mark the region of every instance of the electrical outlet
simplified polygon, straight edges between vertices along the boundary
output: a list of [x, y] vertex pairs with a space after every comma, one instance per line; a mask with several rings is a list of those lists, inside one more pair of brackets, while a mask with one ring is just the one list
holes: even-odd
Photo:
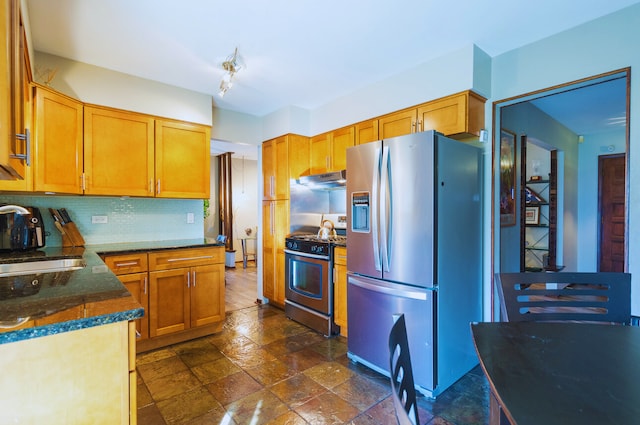
[[92, 217], [92, 224], [104, 224], [108, 223], [108, 216], [106, 215], [95, 215], [93, 216]]
[[187, 214], [187, 224], [194, 224], [194, 213], [190, 212], [188, 213]]

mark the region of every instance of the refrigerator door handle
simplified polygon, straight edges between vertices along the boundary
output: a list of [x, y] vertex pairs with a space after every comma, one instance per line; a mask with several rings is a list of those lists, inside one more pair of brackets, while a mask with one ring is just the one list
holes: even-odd
[[390, 170], [389, 147], [384, 145], [382, 155], [382, 163], [381, 167], [382, 173], [381, 177], [380, 192], [382, 200], [380, 204], [380, 241], [381, 249], [382, 269], [385, 273], [389, 271], [390, 258], [389, 245], [390, 237], [388, 224], [392, 215], [392, 205], [390, 199], [390, 185], [389, 178]]
[[379, 188], [380, 166], [381, 149], [376, 147], [375, 163], [371, 186], [372, 190], [371, 211], [371, 221], [372, 237], [374, 264], [376, 270], [381, 272], [382, 268], [380, 259], [379, 242], [378, 215], [379, 203]]
[[428, 300], [428, 295], [427, 290], [420, 288], [416, 288], [406, 285], [390, 284], [380, 281], [376, 281], [376, 283], [372, 283], [365, 279], [352, 275], [348, 275], [348, 283], [370, 291], [398, 297], [424, 301]]

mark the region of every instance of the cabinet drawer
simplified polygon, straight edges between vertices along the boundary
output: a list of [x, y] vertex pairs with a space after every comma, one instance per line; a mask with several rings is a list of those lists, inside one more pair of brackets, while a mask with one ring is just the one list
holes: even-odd
[[136, 253], [134, 254], [106, 256], [104, 258], [105, 264], [117, 275], [145, 272], [148, 270], [148, 262], [147, 253]]
[[149, 253], [149, 270], [153, 271], [158, 270], [164, 270], [203, 265], [220, 263], [224, 263], [224, 247], [220, 246], [218, 247], [204, 248], [184, 249], [170, 250], [153, 252]]
[[335, 247], [334, 250], [334, 264], [337, 265], [342, 265], [346, 266], [347, 262], [347, 249], [344, 247]]

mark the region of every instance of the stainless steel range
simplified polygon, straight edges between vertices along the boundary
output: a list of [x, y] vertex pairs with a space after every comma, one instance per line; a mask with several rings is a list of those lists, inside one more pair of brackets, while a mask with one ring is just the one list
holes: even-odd
[[314, 234], [304, 234], [302, 235], [291, 235], [286, 238], [285, 261], [285, 280], [286, 284], [285, 293], [285, 313], [288, 317], [322, 333], [326, 336], [330, 336], [340, 333], [340, 328], [334, 322], [333, 254], [333, 249], [336, 244], [344, 245], [346, 241], [346, 236], [333, 236], [328, 239], [323, 239]]

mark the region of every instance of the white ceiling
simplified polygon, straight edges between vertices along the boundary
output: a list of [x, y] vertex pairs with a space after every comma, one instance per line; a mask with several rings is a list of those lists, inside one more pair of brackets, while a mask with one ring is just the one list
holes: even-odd
[[[640, 0], [547, 0], [525, 1], [503, 0], [319, 0], [230, 0], [26, 0], [31, 22], [32, 37], [35, 50], [211, 95], [216, 107], [261, 116], [287, 106], [313, 109], [357, 89], [474, 43], [492, 57], [634, 4]], [[223, 72], [221, 64], [237, 47], [246, 66], [237, 76], [234, 86], [222, 99], [216, 94]]]

